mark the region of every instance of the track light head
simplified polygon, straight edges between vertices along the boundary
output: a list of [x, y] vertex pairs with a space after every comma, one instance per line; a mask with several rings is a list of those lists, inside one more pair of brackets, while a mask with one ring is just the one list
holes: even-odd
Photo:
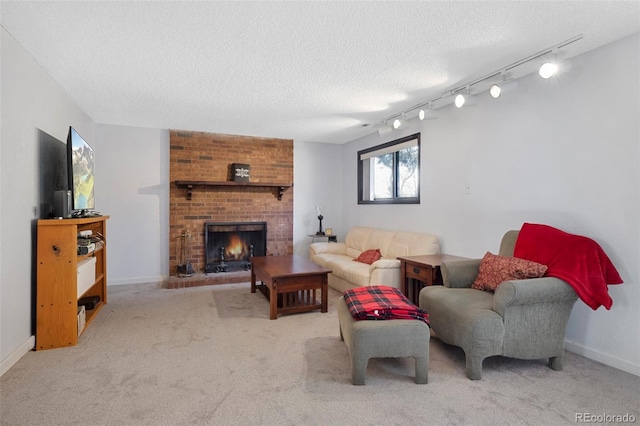
[[551, 77], [557, 73], [559, 68], [557, 63], [554, 61], [550, 61], [546, 62], [541, 66], [539, 70], [539, 74], [542, 78], [547, 79]]
[[558, 61], [555, 57], [554, 59], [546, 62], [540, 67], [539, 71], [539, 75], [543, 78], [548, 79], [552, 77], [557, 75], [566, 73], [570, 71], [572, 67], [572, 62], [569, 60]]
[[398, 119], [395, 119], [392, 125], [394, 130], [400, 129], [410, 128], [411, 124], [408, 120], [402, 119], [396, 118]]
[[470, 89], [467, 89], [465, 94], [460, 93], [456, 95], [454, 103], [457, 108], [461, 108], [464, 106], [473, 106], [477, 104], [477, 96], [475, 95], [471, 95], [470, 93]]
[[493, 84], [490, 88], [489, 91], [490, 95], [494, 98], [496, 99], [501, 95], [502, 91], [501, 87], [497, 84]]
[[429, 109], [421, 109], [419, 112], [418, 116], [421, 121], [424, 120], [428, 120], [435, 119], [439, 118], [437, 112], [432, 109], [430, 104], [428, 108]]
[[401, 118], [397, 118], [393, 121], [392, 125], [394, 130], [401, 129], [409, 128], [411, 126], [411, 122], [407, 120], [406, 121], [405, 114], [403, 113]]
[[502, 82], [494, 84], [490, 87], [489, 92], [491, 96], [495, 99], [499, 98], [502, 94], [510, 91], [518, 86], [518, 82], [515, 80], [506, 81], [506, 80]]
[[379, 137], [381, 137], [393, 131], [393, 127], [389, 125], [385, 124], [387, 123], [385, 121], [382, 126], [378, 129]]

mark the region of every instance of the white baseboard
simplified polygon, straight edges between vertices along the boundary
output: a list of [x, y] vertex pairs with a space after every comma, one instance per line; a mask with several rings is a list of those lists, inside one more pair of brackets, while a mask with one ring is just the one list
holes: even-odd
[[113, 286], [133, 284], [153, 283], [157, 283], [166, 281], [169, 278], [165, 276], [155, 276], [151, 277], [137, 277], [133, 278], [113, 279], [109, 278], [107, 286]]
[[27, 353], [35, 347], [35, 336], [32, 335], [21, 345], [8, 356], [0, 362], [0, 376], [4, 375], [10, 368], [14, 365]]
[[640, 377], [640, 365], [616, 357], [609, 354], [598, 351], [570, 341], [565, 340], [565, 349], [569, 351], [583, 356], [590, 359], [632, 374]]

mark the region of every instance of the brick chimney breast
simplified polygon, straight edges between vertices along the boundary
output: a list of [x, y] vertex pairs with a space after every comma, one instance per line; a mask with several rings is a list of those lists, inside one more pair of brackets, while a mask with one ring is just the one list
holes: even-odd
[[[174, 181], [229, 181], [230, 164], [237, 163], [251, 165], [251, 183], [293, 183], [293, 140], [220, 134], [179, 130], [170, 130], [170, 198], [169, 203], [170, 221], [170, 275], [177, 275], [178, 260], [182, 257], [177, 251], [182, 250], [181, 237], [185, 231], [190, 233], [191, 237], [188, 243], [188, 259], [196, 273], [203, 273], [205, 267], [204, 222], [267, 222], [267, 255], [293, 254], [293, 190], [285, 191], [280, 201], [271, 188], [247, 186], [200, 186], [193, 188], [191, 200], [187, 200], [184, 188], [177, 188]], [[240, 281], [246, 280], [241, 276]]]

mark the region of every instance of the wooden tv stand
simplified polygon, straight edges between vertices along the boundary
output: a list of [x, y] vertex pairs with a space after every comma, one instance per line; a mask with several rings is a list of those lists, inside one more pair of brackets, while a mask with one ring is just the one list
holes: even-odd
[[[85, 328], [89, 325], [107, 302], [106, 221], [110, 216], [97, 216], [93, 217], [66, 219], [49, 219], [37, 220], [37, 277], [36, 310], [36, 350], [49, 349], [76, 345], [82, 330], [78, 330], [78, 301], [81, 297], [98, 296], [99, 300], [94, 309], [86, 310]], [[84, 259], [95, 256], [95, 282], [82, 294], [78, 294], [78, 263]], [[77, 238], [79, 231], [91, 230], [93, 235], [102, 235], [104, 240], [102, 247], [87, 255], [78, 255]]]

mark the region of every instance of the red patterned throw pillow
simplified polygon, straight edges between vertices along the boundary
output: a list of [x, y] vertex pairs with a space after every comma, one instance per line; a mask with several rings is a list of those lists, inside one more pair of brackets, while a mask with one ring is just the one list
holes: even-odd
[[355, 261], [362, 262], [362, 263], [371, 264], [376, 261], [380, 259], [382, 257], [381, 253], [379, 249], [372, 249], [362, 252], [356, 259], [352, 259]]
[[530, 278], [538, 278], [543, 276], [547, 270], [547, 266], [531, 261], [519, 258], [494, 255], [487, 251], [481, 262], [478, 275], [471, 288], [488, 291], [495, 291], [498, 286], [504, 281], [509, 280], [516, 280]]

